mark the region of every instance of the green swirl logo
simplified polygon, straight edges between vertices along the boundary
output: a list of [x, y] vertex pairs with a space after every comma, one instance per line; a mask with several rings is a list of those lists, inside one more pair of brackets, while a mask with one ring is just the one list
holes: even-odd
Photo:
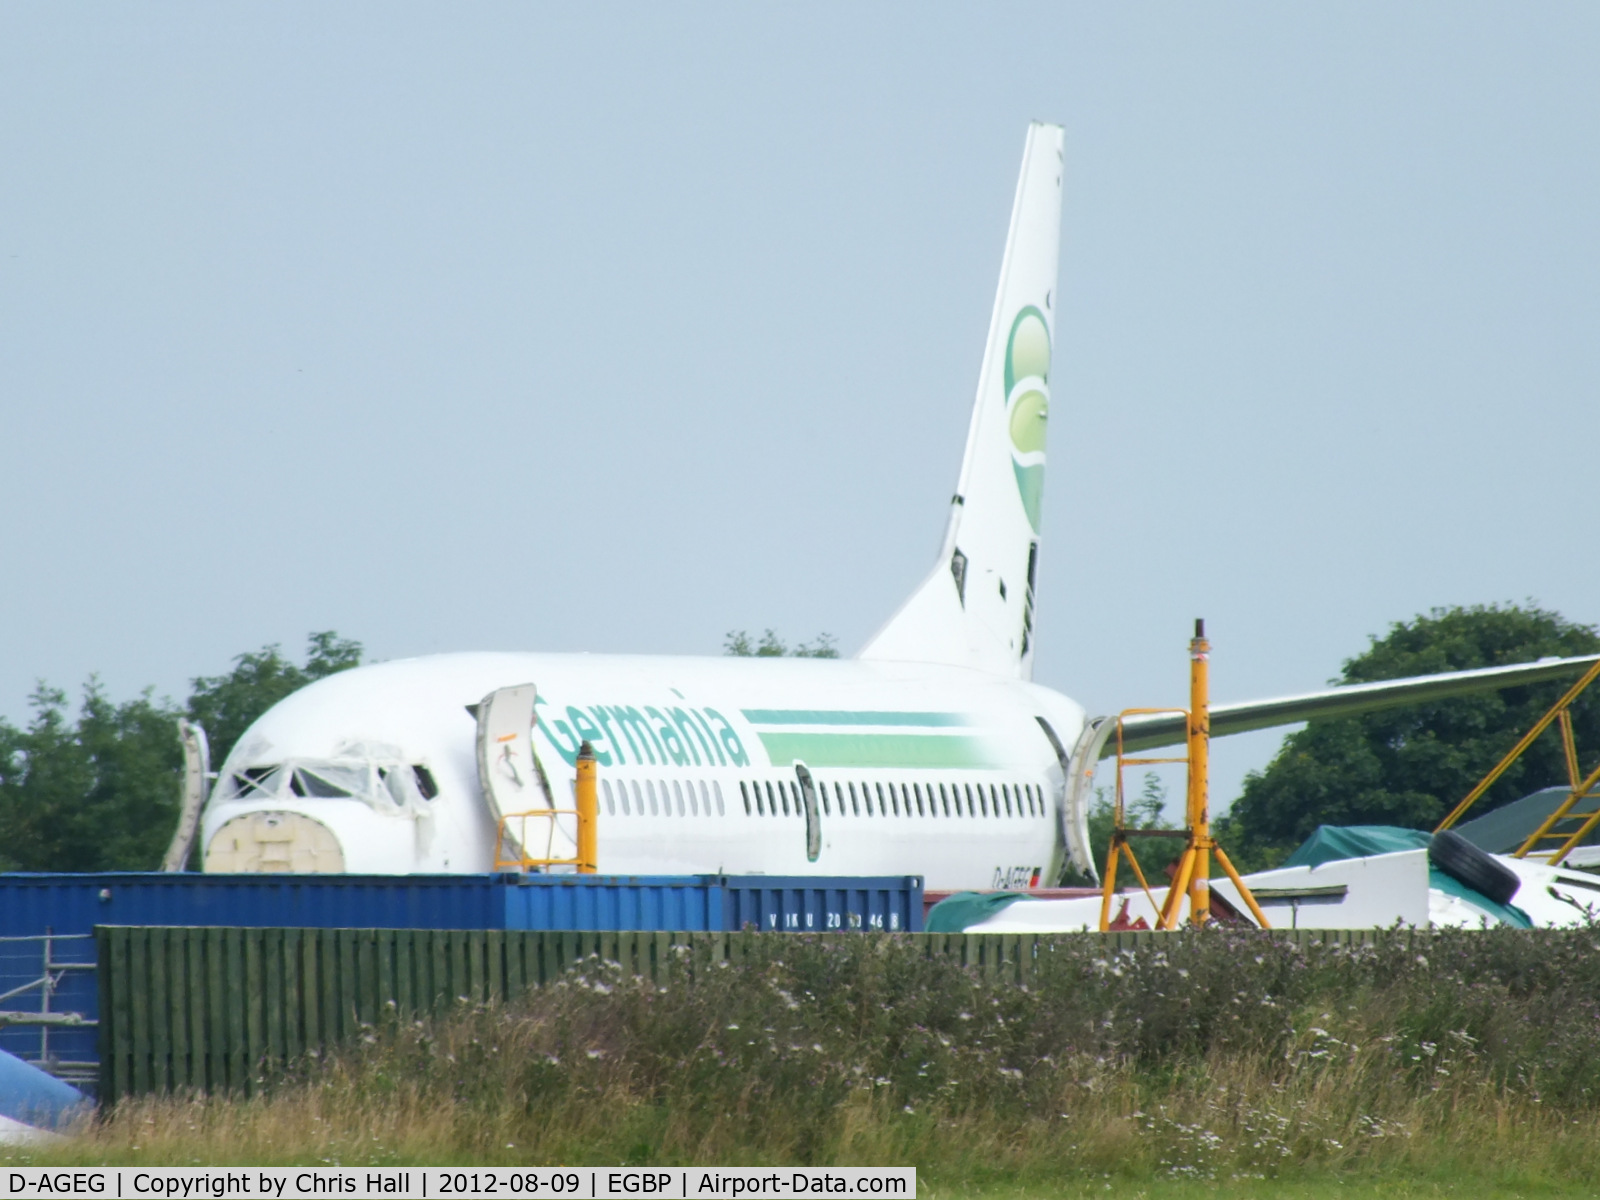
[[1004, 380], [1014, 470], [1021, 499], [1034, 534], [1038, 533], [1041, 514], [1048, 412], [1048, 380], [1051, 357], [1050, 335], [1044, 316], [1036, 307], [1026, 306], [1019, 312], [1012, 325], [1006, 350]]

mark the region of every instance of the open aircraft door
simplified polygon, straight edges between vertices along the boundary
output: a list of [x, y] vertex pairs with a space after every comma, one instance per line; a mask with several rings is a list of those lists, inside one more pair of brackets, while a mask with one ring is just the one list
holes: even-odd
[[547, 780], [533, 749], [532, 732], [537, 718], [535, 712], [536, 688], [532, 683], [495, 689], [474, 707], [477, 724], [476, 750], [479, 780], [491, 818], [496, 823], [503, 848], [524, 857], [572, 857], [576, 852], [576, 832], [571, 818], [549, 818], [531, 823], [528, 833], [548, 839], [546, 844], [530, 847], [521, 844], [525, 822], [504, 820], [521, 813], [556, 807]]

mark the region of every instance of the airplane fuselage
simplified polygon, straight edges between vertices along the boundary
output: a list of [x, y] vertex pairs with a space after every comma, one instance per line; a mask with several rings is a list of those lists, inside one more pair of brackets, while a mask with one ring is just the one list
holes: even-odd
[[[380, 663], [328, 677], [283, 700], [251, 728], [221, 768], [201, 832], [208, 870], [478, 871], [492, 868], [498, 829], [479, 778], [473, 706], [496, 688], [532, 682], [540, 695], [532, 744], [545, 780], [530, 806], [571, 807], [575, 757], [583, 740], [594, 746], [600, 784], [599, 869], [604, 873], [920, 874], [931, 888], [1027, 886], [1053, 881], [1061, 860], [1062, 765], [1041, 720], [1070, 748], [1084, 725], [1083, 708], [1047, 688], [959, 667], [881, 661], [464, 653]], [[563, 816], [549, 842], [526, 849], [571, 855], [574, 823]], [[815, 823], [815, 858], [808, 853], [808, 822]], [[814, 788], [808, 816], [802, 784]]]

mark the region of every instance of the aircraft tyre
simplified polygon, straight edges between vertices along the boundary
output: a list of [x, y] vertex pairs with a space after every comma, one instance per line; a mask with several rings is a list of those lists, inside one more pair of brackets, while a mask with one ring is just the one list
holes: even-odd
[[1459, 882], [1499, 904], [1508, 904], [1517, 891], [1521, 881], [1517, 875], [1489, 854], [1459, 834], [1447, 830], [1434, 835], [1428, 851], [1429, 860], [1442, 871]]

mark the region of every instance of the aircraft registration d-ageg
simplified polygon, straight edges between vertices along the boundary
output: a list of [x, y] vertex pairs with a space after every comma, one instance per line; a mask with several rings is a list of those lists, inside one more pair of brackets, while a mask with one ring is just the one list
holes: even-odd
[[[938, 558], [926, 578], [854, 659], [817, 659], [503, 653], [443, 654], [362, 666], [315, 682], [269, 709], [236, 744], [206, 797], [204, 754], [190, 753], [188, 800], [197, 812], [206, 872], [488, 872], [507, 795], [522, 798], [521, 809], [570, 808], [576, 757], [584, 740], [593, 746], [599, 781], [598, 868], [604, 874], [736, 873], [923, 876], [931, 889], [1054, 885], [1065, 862], [1092, 876], [1087, 831], [1090, 780], [1116, 723], [1031, 680], [1035, 643], [1035, 589], [1052, 370], [1063, 164], [1063, 130], [1038, 123], [1029, 128], [963, 459]], [[1565, 659], [1361, 685], [1266, 701], [1213, 706], [1213, 736], [1575, 674], [1592, 659]], [[1143, 749], [1184, 741], [1183, 717], [1147, 714], [1125, 720], [1127, 745]], [[556, 859], [575, 855], [574, 818], [553, 818], [537, 849]], [[499, 700], [523, 722], [482, 753], [485, 707]]]

